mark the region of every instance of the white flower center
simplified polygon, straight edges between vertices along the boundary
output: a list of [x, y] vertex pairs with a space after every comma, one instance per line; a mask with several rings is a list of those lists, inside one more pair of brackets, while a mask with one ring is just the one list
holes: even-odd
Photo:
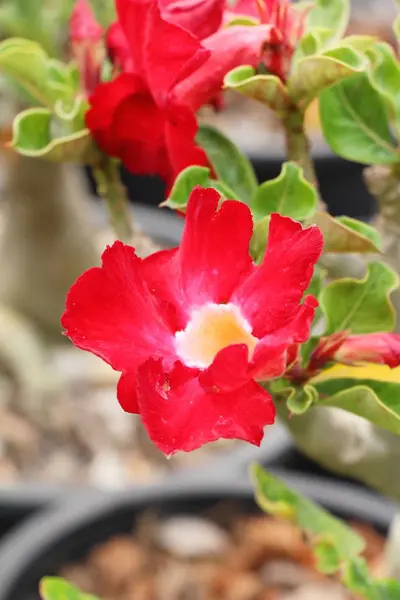
[[197, 368], [207, 368], [213, 361], [218, 352], [228, 346], [236, 344], [246, 344], [249, 351], [249, 360], [259, 339], [252, 335], [252, 327], [242, 315], [240, 309], [233, 304], [219, 304], [209, 303], [193, 311], [192, 316], [185, 330], [177, 332], [175, 335], [177, 352], [187, 366]]

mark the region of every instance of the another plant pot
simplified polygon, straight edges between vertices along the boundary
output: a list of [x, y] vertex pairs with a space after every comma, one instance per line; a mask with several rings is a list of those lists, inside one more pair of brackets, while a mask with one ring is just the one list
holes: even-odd
[[[160, 515], [195, 514], [211, 508], [222, 501], [236, 501], [244, 511], [257, 511], [253, 498], [253, 490], [244, 477], [225, 478], [223, 473], [218, 483], [214, 481], [212, 485], [202, 482], [171, 481], [168, 486], [159, 486], [116, 495], [82, 498], [78, 502], [72, 501], [57, 509], [45, 511], [14, 531], [0, 547], [0, 600], [36, 600], [38, 583], [41, 577], [56, 573], [69, 562], [81, 559], [95, 546], [120, 533], [129, 533], [133, 524], [146, 509], [156, 509]], [[394, 513], [394, 506], [382, 498], [348, 484], [334, 482], [323, 478], [294, 474], [287, 471], [275, 471], [279, 476], [300, 492], [320, 503], [340, 517], [360, 520], [372, 524], [382, 531], [386, 530]]]

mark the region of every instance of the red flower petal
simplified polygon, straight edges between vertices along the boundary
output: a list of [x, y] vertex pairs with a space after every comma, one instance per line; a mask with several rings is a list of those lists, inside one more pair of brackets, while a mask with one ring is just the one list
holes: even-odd
[[196, 110], [217, 96], [221, 90], [224, 77], [229, 71], [238, 66], [245, 65], [257, 66], [261, 61], [264, 45], [270, 41], [272, 28], [268, 24], [258, 26], [233, 26], [219, 31], [202, 42], [203, 46], [211, 52], [210, 58], [200, 67], [174, 88], [174, 96], [178, 102], [186, 105]]
[[214, 392], [218, 391], [227, 392], [240, 388], [251, 380], [248, 367], [248, 356], [249, 352], [246, 344], [237, 344], [226, 347], [217, 354], [212, 363], [206, 370], [199, 375], [199, 380], [202, 386], [209, 392]]
[[106, 361], [115, 369], [123, 371], [130, 371], [150, 356], [163, 356], [175, 361], [174, 337], [164, 322], [148, 289], [141, 272], [142, 262], [134, 253], [134, 249], [117, 241], [112, 246], [107, 248], [102, 257], [102, 266], [90, 269], [83, 274], [71, 288], [67, 296], [66, 309], [61, 321], [66, 333], [77, 347], [92, 352]]
[[263, 436], [263, 427], [275, 421], [275, 409], [270, 395], [255, 383], [251, 382], [234, 392], [212, 394], [205, 392], [195, 377], [180, 386], [173, 386], [167, 375], [163, 370], [161, 362], [150, 359], [138, 370], [138, 401], [143, 422], [152, 440], [165, 454], [170, 455], [178, 451], [191, 451], [207, 443], [221, 438], [230, 439], [241, 439], [259, 446]]
[[253, 335], [260, 338], [283, 327], [296, 316], [301, 299], [310, 282], [315, 264], [322, 252], [323, 246], [323, 238], [319, 229], [314, 226], [305, 229], [298, 223], [287, 217], [283, 217], [277, 214], [272, 214], [270, 223], [267, 249], [262, 263], [258, 268], [254, 269], [251, 275], [245, 279], [233, 295], [231, 301], [240, 307], [244, 316], [253, 326]]
[[130, 48], [120, 23], [117, 21], [110, 26], [106, 35], [106, 45], [109, 56], [114, 65], [126, 72], [134, 72], [135, 68], [133, 60], [130, 52]]
[[181, 275], [181, 284], [189, 305], [198, 307], [207, 302], [223, 303], [228, 301], [233, 291], [241, 279], [251, 271], [252, 263], [248, 250], [253, 228], [251, 212], [245, 204], [237, 201], [224, 201], [218, 211], [219, 195], [215, 190], [197, 187], [193, 191], [188, 202], [185, 228], [179, 252]]
[[117, 397], [120, 405], [124, 411], [133, 414], [139, 414], [139, 407], [137, 401], [137, 394], [136, 390], [137, 384], [137, 379], [136, 372], [128, 372], [122, 374], [119, 380], [117, 388]]
[[222, 23], [223, 15], [225, 7], [225, 0], [161, 0], [160, 5], [163, 17], [169, 21], [179, 25], [188, 30], [201, 40], [209, 36], [218, 30]]
[[210, 54], [195, 36], [185, 29], [167, 21], [161, 17], [159, 6], [156, 0], [117, 0], [117, 7], [119, 15], [119, 20], [129, 44], [134, 65], [137, 71], [146, 81], [157, 104], [163, 107], [166, 103], [170, 92], [173, 87], [201, 66], [208, 58]]
[[369, 334], [348, 336], [344, 341], [335, 355], [335, 359], [346, 364], [368, 363], [385, 364], [392, 368], [400, 367], [400, 334], [388, 333], [373, 333]]

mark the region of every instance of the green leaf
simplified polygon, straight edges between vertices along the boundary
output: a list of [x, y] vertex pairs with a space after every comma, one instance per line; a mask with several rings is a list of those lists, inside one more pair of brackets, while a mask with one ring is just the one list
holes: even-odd
[[347, 28], [350, 16], [350, 9], [349, 0], [316, 0], [313, 7], [308, 13], [306, 20], [306, 32], [311, 31], [318, 28], [331, 30], [331, 35], [329, 39], [326, 43], [332, 43], [336, 42], [342, 38]]
[[294, 64], [292, 72], [287, 82], [290, 98], [301, 108], [306, 108], [314, 98], [318, 97], [323, 90], [357, 73], [361, 73], [367, 69], [368, 65], [367, 59], [359, 52], [348, 46], [343, 46], [322, 53], [300, 59]]
[[174, 183], [169, 196], [167, 200], [163, 202], [160, 206], [166, 206], [175, 210], [185, 211], [190, 195], [194, 188], [199, 185], [204, 188], [214, 188], [221, 194], [222, 199], [231, 199], [240, 200], [228, 186], [222, 182], [214, 180], [210, 177], [210, 169], [206, 167], [194, 166], [190, 166], [179, 173]]
[[304, 177], [302, 169], [296, 164], [291, 162], [283, 163], [281, 173], [277, 178], [265, 182], [259, 186], [254, 195], [251, 204], [254, 215], [258, 219], [270, 214], [276, 212], [282, 215], [291, 217], [297, 220], [302, 220], [312, 216], [317, 208], [318, 198], [315, 189]]
[[13, 138], [11, 144], [16, 151], [25, 156], [41, 158], [56, 162], [75, 162], [85, 164], [91, 164], [99, 158], [99, 152], [87, 128], [78, 132], [54, 134], [57, 125], [50, 110], [43, 108], [25, 110], [15, 118], [13, 125]]
[[72, 585], [60, 578], [52, 577], [47, 577], [42, 579], [40, 585], [40, 593], [42, 600], [97, 600], [96, 597], [82, 592]]
[[383, 242], [381, 234], [375, 228], [368, 224], [353, 218], [346, 216], [339, 217], [335, 219], [345, 226], [353, 230], [361, 235], [365, 238], [369, 239], [375, 248], [375, 252], [379, 251], [380, 253], [382, 250]]
[[324, 212], [317, 212], [312, 219], [312, 222], [318, 226], [321, 230], [324, 238], [324, 253], [350, 253], [354, 252], [361, 253], [380, 253], [380, 246], [376, 245], [377, 238], [371, 232], [372, 228], [367, 226], [363, 227], [364, 223], [359, 226], [355, 225], [358, 221], [347, 218], [335, 218]]
[[387, 265], [377, 262], [373, 262], [368, 265], [366, 277], [362, 281], [348, 278], [334, 281], [325, 287], [320, 296], [320, 304], [326, 318], [326, 335], [348, 329], [355, 334], [386, 331], [390, 331], [394, 328], [395, 320], [395, 312], [389, 298], [391, 292], [398, 287], [398, 277]]
[[302, 37], [297, 46], [292, 63], [294, 69], [294, 63], [303, 58], [320, 53], [328, 42], [331, 36], [331, 29], [314, 29], [308, 32]]
[[257, 465], [252, 467], [252, 476], [255, 486], [256, 499], [261, 509], [276, 516], [285, 518], [295, 523], [305, 534], [309, 540], [319, 560], [319, 568], [327, 573], [333, 573], [337, 571], [342, 561], [346, 561], [358, 556], [363, 551], [365, 543], [357, 534], [344, 523], [332, 516], [326, 511], [309, 500], [288, 488], [283, 482]]
[[249, 66], [239, 66], [228, 73], [224, 79], [224, 87], [239, 92], [244, 95], [260, 102], [267, 106], [281, 117], [285, 117], [289, 110], [290, 106], [290, 99], [286, 88], [279, 78], [273, 75], [256, 74], [255, 68]]
[[318, 392], [314, 386], [306, 384], [302, 387], [295, 390], [295, 392], [290, 395], [287, 400], [287, 406], [290, 412], [296, 415], [301, 415], [308, 411], [311, 406], [318, 401]]
[[399, 600], [400, 596], [400, 581], [388, 580], [377, 581], [373, 580], [368, 570], [367, 564], [364, 558], [358, 557], [351, 561], [345, 566], [343, 574], [343, 583], [352, 593], [361, 594], [367, 600]]
[[18, 38], [10, 38], [0, 44], [0, 73], [9, 77], [22, 87], [33, 97], [43, 105], [50, 105], [53, 98], [53, 94], [49, 86], [47, 61], [49, 60], [47, 55], [40, 45], [32, 41]]
[[321, 395], [319, 405], [340, 408], [364, 418], [376, 425], [400, 436], [400, 384], [395, 382], [345, 378], [332, 379], [312, 383]]
[[394, 122], [398, 133], [400, 133], [400, 65], [392, 47], [388, 44], [382, 42], [373, 46], [368, 52], [371, 63], [371, 68], [369, 74], [371, 84], [386, 102], [389, 109], [390, 115]]
[[340, 45], [341, 47], [346, 46], [352, 48], [361, 52], [365, 52], [375, 45], [378, 39], [375, 36], [355, 34], [347, 36], [341, 40]]
[[268, 237], [269, 230], [270, 216], [269, 215], [261, 219], [255, 221], [253, 230], [253, 234], [250, 243], [250, 254], [253, 259], [257, 264], [261, 263], [265, 253]]
[[237, 198], [248, 204], [256, 191], [258, 186], [256, 177], [252, 165], [242, 152], [226, 137], [216, 129], [210, 126], [202, 125], [199, 128], [196, 139], [197, 143], [204, 149], [212, 165], [215, 172], [222, 183], [227, 185], [232, 190]]
[[325, 139], [335, 153], [346, 159], [367, 164], [394, 164], [400, 161], [400, 156], [394, 144], [383, 100], [371, 84], [367, 74], [360, 74], [349, 78], [323, 91], [319, 98], [321, 123]]

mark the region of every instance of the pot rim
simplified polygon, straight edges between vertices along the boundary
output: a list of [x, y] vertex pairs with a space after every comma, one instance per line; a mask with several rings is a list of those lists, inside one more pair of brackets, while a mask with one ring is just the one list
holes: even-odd
[[[58, 541], [75, 536], [82, 527], [95, 526], [96, 522], [109, 518], [113, 513], [132, 509], [132, 513], [139, 512], [150, 505], [199, 500], [216, 500], [230, 496], [237, 499], [250, 500], [254, 497], [252, 486], [245, 480], [236, 479], [207, 482], [198, 480], [177, 479], [171, 479], [165, 484], [157, 484], [143, 488], [131, 488], [119, 493], [104, 493], [73, 496], [57, 506], [42, 511], [17, 527], [5, 537], [0, 546], [0, 600], [11, 600], [24, 573], [40, 558], [49, 553]], [[287, 484], [342, 517], [355, 518], [369, 522], [382, 529], [387, 529], [396, 511], [396, 505], [389, 500], [351, 483], [339, 482], [324, 477], [294, 473], [288, 470], [270, 468], [271, 472], [282, 478]]]

